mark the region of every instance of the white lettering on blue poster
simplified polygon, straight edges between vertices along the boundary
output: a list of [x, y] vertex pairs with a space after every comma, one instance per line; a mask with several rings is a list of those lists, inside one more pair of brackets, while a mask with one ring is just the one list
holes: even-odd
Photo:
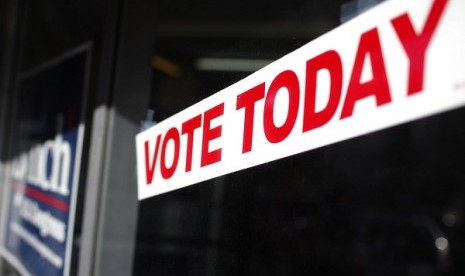
[[20, 96], [23, 101], [18, 117], [17, 144], [14, 149], [15, 155], [11, 163], [8, 197], [8, 211], [2, 255], [23, 274], [40, 275], [69, 275], [71, 259], [76, 204], [80, 170], [84, 126], [81, 121], [82, 101], [85, 90], [86, 66], [89, 52], [81, 50], [70, 53], [40, 70], [21, 79]]

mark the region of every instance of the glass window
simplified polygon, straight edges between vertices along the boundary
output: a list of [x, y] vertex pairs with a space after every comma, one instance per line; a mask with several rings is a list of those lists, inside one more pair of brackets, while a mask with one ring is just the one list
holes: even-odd
[[[224, 176], [172, 192], [144, 200], [140, 203], [133, 273], [137, 275], [458, 275], [464, 273], [465, 243], [463, 217], [465, 198], [465, 173], [462, 166], [465, 155], [465, 129], [461, 127], [465, 109], [456, 110], [408, 123]], [[339, 25], [341, 1], [296, 1], [273, 2], [259, 0], [221, 3], [204, 0], [186, 3], [159, 0], [153, 60], [153, 85], [149, 108], [154, 111], [156, 121], [161, 121], [233, 83]]]

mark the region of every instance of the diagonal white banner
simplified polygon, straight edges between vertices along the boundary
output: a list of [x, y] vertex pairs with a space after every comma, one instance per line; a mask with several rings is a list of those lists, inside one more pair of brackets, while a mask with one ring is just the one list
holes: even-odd
[[143, 199], [216, 177], [385, 128], [463, 106], [465, 101], [465, 1], [459, 0], [440, 0], [412, 1], [392, 0], [384, 3], [276, 61], [251, 75], [145, 131], [136, 136], [138, 187], [138, 198]]

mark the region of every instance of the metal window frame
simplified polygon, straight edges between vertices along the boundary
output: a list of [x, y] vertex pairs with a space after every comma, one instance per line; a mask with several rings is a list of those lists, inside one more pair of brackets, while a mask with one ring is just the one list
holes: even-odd
[[135, 165], [135, 134], [139, 132], [140, 122], [145, 116], [151, 88], [151, 58], [153, 53], [155, 25], [155, 2], [146, 0], [129, 1], [123, 0], [119, 3], [112, 2], [104, 31], [97, 100], [93, 113], [84, 204], [81, 245], [78, 267], [78, 275], [132, 275], [135, 239], [137, 228], [137, 217], [138, 207]]
[[[16, 84], [15, 80], [18, 74], [19, 65], [21, 50], [22, 43], [24, 30], [24, 25], [21, 19], [24, 19], [23, 3], [18, 0], [8, 0], [3, 3], [3, 23], [0, 28], [2, 41], [5, 41], [1, 50], [0, 79], [0, 174], [0, 242], [4, 239], [5, 232], [4, 230], [5, 216], [7, 209], [7, 202], [4, 200], [6, 191], [7, 175], [10, 165], [8, 161], [11, 157], [10, 145], [12, 142], [12, 130], [15, 125], [14, 120], [11, 115], [16, 113], [16, 109], [18, 100], [18, 96], [14, 93]], [[4, 260], [0, 257], [0, 272], [4, 272]]]
[[[155, 2], [146, 0], [130, 1], [126, 0], [112, 1], [107, 0], [105, 10], [105, 18], [102, 37], [98, 46], [94, 48], [99, 57], [97, 73], [98, 79], [94, 81], [95, 92], [93, 103], [89, 107], [93, 108], [90, 123], [87, 128], [89, 133], [87, 172], [84, 179], [85, 191], [83, 202], [83, 210], [81, 239], [74, 241], [80, 245], [77, 270], [70, 273], [80, 275], [131, 275], [136, 232], [138, 203], [136, 192], [135, 156], [134, 136], [139, 130], [140, 120], [145, 117], [151, 86], [151, 58], [153, 53], [155, 24], [154, 15]], [[3, 13], [8, 17], [8, 22], [12, 26], [1, 26], [3, 30], [13, 27], [10, 33], [3, 32], [1, 36], [12, 40], [2, 48], [3, 57], [6, 62], [1, 65], [0, 109], [0, 160], [8, 160], [8, 144], [13, 122], [7, 117], [15, 108], [14, 80], [20, 58], [23, 32], [20, 19], [21, 15], [20, 6], [25, 1], [9, 0], [2, 5], [9, 9]], [[4, 180], [8, 162], [0, 162], [0, 180]], [[0, 192], [4, 186], [0, 185]]]

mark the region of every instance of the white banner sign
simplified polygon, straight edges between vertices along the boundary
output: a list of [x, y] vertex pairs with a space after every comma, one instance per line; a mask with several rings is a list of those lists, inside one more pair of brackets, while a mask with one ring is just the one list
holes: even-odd
[[255, 73], [145, 131], [136, 136], [138, 187], [138, 198], [143, 199], [226, 174], [327, 145], [465, 105], [465, 0], [446, 0], [414, 1], [392, 0], [384, 3], [276, 61]]

